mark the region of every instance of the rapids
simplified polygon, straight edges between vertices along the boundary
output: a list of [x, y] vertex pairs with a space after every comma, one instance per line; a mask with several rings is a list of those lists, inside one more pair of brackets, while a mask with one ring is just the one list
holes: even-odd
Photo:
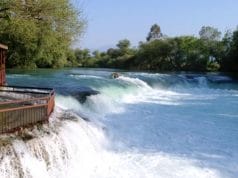
[[[22, 85], [55, 88], [57, 94], [56, 99], [56, 108], [50, 119], [49, 124], [37, 125], [33, 128], [25, 129], [23, 133], [0, 136], [0, 177], [32, 177], [36, 178], [59, 177], [106, 178], [123, 177], [194, 178], [238, 178], [238, 84], [236, 80], [227, 75], [215, 73], [202, 74], [192, 73], [153, 73], [118, 71], [121, 75], [116, 80], [110, 77], [114, 70], [102, 69], [65, 69], [63, 70], [52, 70], [20, 71], [12, 70], [8, 71], [7, 80], [9, 85]], [[83, 86], [99, 92], [99, 94], [88, 96], [85, 102], [81, 102], [71, 93], [79, 92]]]

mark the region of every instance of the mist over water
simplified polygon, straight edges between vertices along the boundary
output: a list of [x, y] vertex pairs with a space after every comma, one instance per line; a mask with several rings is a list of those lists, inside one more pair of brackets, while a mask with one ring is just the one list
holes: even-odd
[[[17, 136], [13, 134], [1, 136], [0, 169], [0, 177], [127, 177], [192, 178], [236, 178], [238, 174], [238, 83], [230, 77], [222, 74], [193, 74], [189, 73], [167, 74], [119, 71], [121, 76], [115, 80], [110, 77], [113, 70], [99, 69], [68, 69], [62, 70], [12, 71], [7, 75], [8, 85], [23, 85], [45, 87], [54, 87], [57, 93], [55, 111], [51, 117], [49, 125], [38, 126], [33, 129], [25, 130], [26, 134], [31, 135], [32, 139], [25, 139], [21, 136]], [[80, 90], [97, 90], [100, 94], [88, 96], [84, 103], [80, 102], [76, 95]]]

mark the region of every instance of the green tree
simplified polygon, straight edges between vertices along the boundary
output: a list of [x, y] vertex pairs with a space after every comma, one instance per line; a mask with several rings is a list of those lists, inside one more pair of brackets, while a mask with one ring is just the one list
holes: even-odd
[[130, 45], [130, 41], [126, 39], [122, 40], [120, 40], [116, 46], [117, 46], [122, 53], [124, 53], [128, 52]]
[[84, 25], [84, 21], [81, 17], [81, 12], [77, 11], [70, 3], [69, 0], [59, 0], [55, 1], [43, 0], [29, 0], [25, 1], [19, 0], [6, 1], [5, 5], [9, 8], [10, 20], [8, 21], [0, 21], [0, 40], [8, 45], [9, 49], [7, 64], [8, 67], [26, 67], [30, 68], [35, 67], [60, 67], [67, 65], [70, 46], [74, 39], [80, 36]]
[[97, 50], [96, 50], [92, 52], [94, 58], [98, 59], [99, 61], [101, 58], [101, 53]]
[[227, 53], [221, 61], [221, 70], [224, 71], [234, 72], [238, 72], [238, 30], [237, 30], [233, 32], [232, 36], [229, 35], [225, 36], [223, 40], [226, 42], [226, 47]]
[[80, 67], [81, 66], [87, 66], [87, 61], [91, 58], [90, 51], [89, 49], [77, 49], [76, 48], [75, 53], [76, 60]]
[[208, 62], [207, 66], [208, 70], [217, 70], [220, 66], [219, 67], [220, 60], [221, 60], [224, 53], [224, 44], [221, 40], [220, 42], [221, 36], [221, 32], [216, 28], [209, 26], [203, 26], [199, 32], [200, 38], [203, 42], [204, 47], [203, 51], [206, 50], [208, 55]]
[[173, 49], [173, 47], [169, 41], [167, 40], [155, 40], [148, 43], [144, 43], [140, 45], [138, 53], [136, 59], [136, 65], [138, 65], [140, 69], [153, 70], [161, 70], [163, 71], [168, 70], [172, 70], [171, 55], [170, 55]]
[[160, 26], [156, 24], [152, 25], [152, 27], [150, 29], [150, 33], [149, 31], [148, 35], [146, 39], [148, 42], [156, 39], [160, 39], [163, 35], [162, 35]]
[[69, 67], [78, 66], [78, 64], [75, 53], [73, 49], [69, 49], [71, 50], [68, 50], [67, 57], [67, 65], [65, 66]]
[[212, 41], [216, 41], [220, 40], [221, 36], [221, 32], [217, 29], [213, 27], [209, 26], [203, 26], [199, 32], [200, 38], [204, 40]]
[[110, 48], [107, 50], [107, 55], [112, 59], [116, 59], [120, 54], [119, 50], [118, 49]]

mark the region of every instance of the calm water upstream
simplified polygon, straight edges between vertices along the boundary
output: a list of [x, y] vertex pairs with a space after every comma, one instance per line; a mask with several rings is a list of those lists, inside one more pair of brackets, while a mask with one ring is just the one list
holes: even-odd
[[[41, 130], [36, 128], [31, 131], [35, 138], [28, 140], [24, 140], [10, 136], [10, 146], [1, 147], [0, 160], [0, 177], [71, 177], [77, 177], [114, 178], [118, 177], [141, 178], [151, 177], [168, 178], [238, 178], [238, 82], [228, 76], [219, 74], [205, 74], [183, 73], [176, 74], [164, 73], [120, 72], [121, 76], [116, 79], [111, 79], [111, 74], [115, 70], [101, 69], [63, 69], [65, 70], [8, 71], [7, 80], [9, 85], [20, 85], [44, 87], [53, 87], [56, 91], [56, 108], [49, 125], [45, 125]], [[89, 88], [101, 92], [96, 95], [89, 96], [84, 103], [80, 103], [77, 93], [82, 90], [88, 90]]]

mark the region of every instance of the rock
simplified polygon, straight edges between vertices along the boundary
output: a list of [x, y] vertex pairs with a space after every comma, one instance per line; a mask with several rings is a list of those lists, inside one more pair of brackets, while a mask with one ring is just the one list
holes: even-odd
[[35, 138], [33, 134], [25, 132], [26, 133], [22, 133], [20, 136], [23, 141], [28, 141], [34, 138]]
[[1, 137], [0, 142], [0, 147], [4, 146], [11, 145], [11, 140], [9, 139], [2, 139]]
[[83, 117], [81, 116], [82, 119], [87, 122], [91, 122], [91, 120], [89, 118], [85, 117]]
[[95, 95], [99, 94], [101, 92], [92, 89], [88, 87], [84, 87], [80, 88], [78, 91], [74, 91], [70, 93], [70, 95], [77, 99], [79, 102], [84, 103], [86, 100], [88, 96]]
[[121, 75], [119, 73], [115, 72], [114, 71], [111, 75], [111, 78], [115, 79], [119, 77]]
[[84, 103], [86, 100], [88, 96], [100, 94], [100, 92], [92, 89], [93, 88], [88, 87], [80, 86], [77, 88], [59, 87], [57, 88], [57, 92], [62, 95], [65, 96], [71, 96], [78, 100], [80, 103]]

